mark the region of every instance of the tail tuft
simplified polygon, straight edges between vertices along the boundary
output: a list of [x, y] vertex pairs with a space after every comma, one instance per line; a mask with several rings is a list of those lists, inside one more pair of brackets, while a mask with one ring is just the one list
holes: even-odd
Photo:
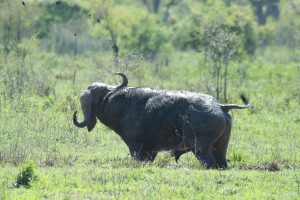
[[244, 104], [249, 105], [249, 98], [248, 100], [244, 94], [241, 94], [240, 97], [242, 100]]

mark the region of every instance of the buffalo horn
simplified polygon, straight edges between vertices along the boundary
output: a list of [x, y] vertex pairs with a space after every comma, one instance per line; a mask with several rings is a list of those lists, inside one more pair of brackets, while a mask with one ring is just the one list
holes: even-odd
[[89, 121], [84, 121], [80, 123], [77, 121], [77, 115], [76, 117], [77, 111], [75, 111], [73, 115], [73, 122], [75, 126], [82, 128], [86, 126], [88, 122]]
[[115, 73], [115, 75], [120, 75], [121, 76], [123, 80], [121, 84], [116, 87], [116, 89], [119, 89], [127, 86], [128, 84], [128, 79], [126, 75], [124, 73], [118, 72], [119, 73]]

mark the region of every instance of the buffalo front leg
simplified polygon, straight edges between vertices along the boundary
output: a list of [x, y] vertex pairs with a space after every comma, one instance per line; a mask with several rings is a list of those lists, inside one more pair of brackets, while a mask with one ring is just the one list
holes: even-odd
[[130, 146], [129, 147], [130, 153], [133, 158], [139, 161], [149, 161], [153, 162], [157, 155], [157, 153], [152, 151], [147, 151], [143, 143], [137, 143]]

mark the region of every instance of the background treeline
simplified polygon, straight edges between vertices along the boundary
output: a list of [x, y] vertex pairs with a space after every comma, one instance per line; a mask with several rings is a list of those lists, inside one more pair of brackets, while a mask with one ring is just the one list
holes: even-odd
[[[0, 5], [1, 14], [0, 21], [0, 41], [2, 53], [7, 54], [15, 50], [17, 45], [27, 39], [37, 38], [39, 48], [46, 52], [54, 52], [58, 54], [69, 54], [78, 55], [87, 51], [112, 50], [116, 53], [123, 54], [134, 51], [150, 59], [159, 53], [174, 51], [198, 50], [207, 44], [205, 30], [220, 29], [229, 31], [242, 37], [242, 43], [237, 50], [248, 55], [253, 55], [258, 48], [265, 48], [271, 45], [284, 46], [291, 48], [297, 47], [299, 36], [297, 32], [300, 28], [300, 3], [295, 0], [284, 1], [274, 0], [245, 0], [241, 1], [231, 0], [216, 1], [212, 0], [120, 0], [58, 1], [27, 1], [11, 0], [1, 0]], [[217, 27], [216, 24], [223, 24]]]
[[[21, 94], [28, 88], [32, 92], [41, 90], [42, 95], [53, 93], [58, 79], [69, 79], [75, 84], [76, 74], [81, 68], [91, 71], [89, 81], [101, 81], [100, 74], [94, 72], [103, 70], [111, 74], [115, 71], [122, 71], [128, 74], [133, 74], [138, 84], [157, 83], [153, 87], [169, 87], [168, 82], [182, 81], [176, 89], [194, 90], [208, 93], [225, 102], [228, 102], [228, 84], [236, 84], [231, 80], [238, 77], [240, 82], [246, 79], [248, 67], [257, 55], [264, 57], [264, 53], [279, 48], [276, 52], [290, 61], [298, 57], [293, 51], [299, 49], [300, 11], [300, 3], [295, 0], [286, 1], [270, 0], [219, 1], [215, 0], [99, 0], [79, 1], [61, 0], [53, 1], [35, 1], [1, 0], [0, 5], [0, 55], [3, 61], [0, 67], [3, 80], [2, 84], [10, 90], [4, 90], [5, 96], [12, 98]], [[187, 69], [187, 62], [180, 64], [174, 58], [188, 52], [188, 65], [193, 59], [192, 69]], [[238, 74], [229, 73], [233, 62], [238, 66]], [[195, 75], [203, 80], [202, 87], [197, 86]], [[165, 69], [171, 62], [173, 70], [170, 76], [170, 69]], [[191, 72], [185, 75], [182, 70]], [[143, 77], [152, 77], [147, 80]], [[60, 57], [65, 63], [60, 62]], [[181, 77], [176, 75], [182, 73]]]

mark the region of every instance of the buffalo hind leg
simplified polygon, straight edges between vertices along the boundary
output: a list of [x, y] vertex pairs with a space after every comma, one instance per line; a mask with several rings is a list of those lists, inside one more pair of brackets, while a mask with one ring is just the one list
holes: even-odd
[[202, 149], [198, 148], [193, 148], [192, 151], [199, 161], [207, 168], [214, 168], [216, 163], [216, 160], [213, 155], [211, 151], [210, 147], [206, 147]]
[[228, 145], [230, 136], [231, 128], [231, 126], [229, 126], [225, 132], [223, 134], [216, 142], [213, 146], [213, 154], [216, 159], [216, 167], [225, 169], [228, 167], [227, 162], [226, 156], [227, 150]]

